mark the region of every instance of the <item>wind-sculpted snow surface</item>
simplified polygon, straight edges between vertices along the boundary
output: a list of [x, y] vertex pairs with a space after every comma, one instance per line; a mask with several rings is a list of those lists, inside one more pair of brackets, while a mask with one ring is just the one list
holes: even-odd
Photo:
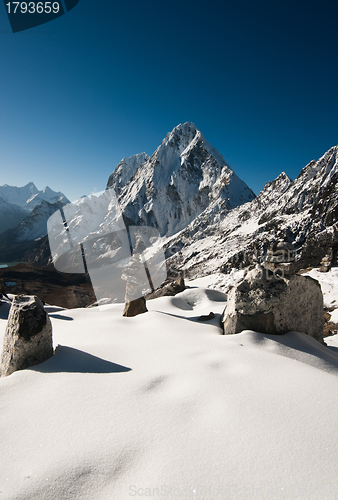
[[[0, 433], [3, 460], [0, 470], [0, 499], [9, 500], [105, 500], [134, 498], [208, 500], [246, 499], [271, 500], [337, 499], [338, 495], [337, 465], [338, 453], [335, 436], [336, 417], [338, 412], [338, 338], [334, 336], [328, 339], [332, 347], [327, 348], [306, 335], [294, 332], [275, 337], [247, 330], [234, 336], [222, 336], [218, 321], [226, 303], [225, 296], [188, 282], [188, 289], [175, 297], [163, 297], [147, 302], [149, 312], [134, 318], [122, 318], [123, 304], [116, 304], [90, 309], [65, 310], [47, 307], [52, 322], [55, 346], [59, 344], [54, 356], [43, 364], [17, 372], [1, 380]], [[215, 319], [201, 324], [197, 319], [211, 311], [215, 312]], [[0, 341], [7, 321], [0, 318]]]
[[166, 278], [166, 267], [161, 238], [156, 228], [141, 226], [125, 226], [117, 199], [113, 189], [108, 189], [104, 192], [88, 197], [84, 197], [76, 202], [67, 205], [53, 214], [48, 221], [48, 237], [55, 267], [59, 271], [69, 273], [89, 273], [98, 303], [124, 302], [126, 290], [126, 280], [129, 284], [129, 300], [135, 300], [145, 295], [161, 285]]

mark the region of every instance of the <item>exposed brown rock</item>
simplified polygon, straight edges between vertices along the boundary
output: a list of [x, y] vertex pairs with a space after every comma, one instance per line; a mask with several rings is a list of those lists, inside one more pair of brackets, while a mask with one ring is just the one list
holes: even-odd
[[174, 281], [169, 282], [165, 282], [162, 287], [149, 294], [146, 295], [147, 300], [156, 298], [164, 296], [173, 296], [185, 290], [186, 288], [183, 276], [180, 277], [180, 278]]
[[124, 317], [133, 317], [146, 312], [148, 311], [146, 305], [146, 301], [144, 297], [139, 298], [129, 302], [126, 302], [123, 314]]

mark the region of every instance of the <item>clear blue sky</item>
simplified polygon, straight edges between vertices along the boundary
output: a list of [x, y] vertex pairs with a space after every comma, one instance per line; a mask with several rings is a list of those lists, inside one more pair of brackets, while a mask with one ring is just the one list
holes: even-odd
[[0, 160], [1, 174], [0, 183], [21, 186], [32, 180], [40, 190], [47, 185], [66, 194], [72, 200], [96, 190], [103, 190], [110, 174], [123, 157], [144, 151], [151, 155], [169, 130], [180, 123], [192, 120], [211, 144], [219, 150], [236, 173], [257, 193], [268, 180], [273, 180], [283, 169], [293, 179], [311, 159], [317, 159], [338, 142], [338, 38], [337, 33], [338, 3], [331, 0], [313, 1], [214, 1], [202, 2], [186, 0], [164, 2], [149, 0], [144, 1], [80, 0], [79, 4], [67, 14], [47, 24], [25, 31], [12, 34], [4, 5], [0, 7]]

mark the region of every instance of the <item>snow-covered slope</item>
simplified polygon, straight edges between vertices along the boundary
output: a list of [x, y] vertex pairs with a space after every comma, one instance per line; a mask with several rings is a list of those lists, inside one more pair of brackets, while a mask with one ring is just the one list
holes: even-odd
[[150, 158], [142, 155], [123, 160], [114, 173], [110, 176], [107, 187], [114, 187], [119, 197], [119, 203], [127, 223], [134, 225], [142, 224], [157, 227], [162, 235], [171, 236], [184, 228], [211, 204], [216, 203], [222, 205], [224, 212], [255, 198], [254, 194], [243, 181], [236, 176], [219, 152], [212, 147], [193, 123], [188, 122], [175, 127], [165, 138]]
[[114, 171], [110, 176], [108, 180], [108, 187], [114, 186], [116, 194], [120, 194], [122, 188], [130, 181], [132, 177], [135, 173], [138, 167], [139, 167], [150, 158], [146, 153], [141, 153], [132, 156], [123, 158]]
[[16, 227], [8, 230], [1, 234], [1, 238], [0, 247], [14, 245], [18, 243], [32, 241], [43, 237], [47, 235], [47, 220], [57, 210], [64, 206], [63, 202], [61, 201], [52, 204], [46, 201], [42, 201], [39, 205], [35, 207], [29, 215]]
[[[265, 335], [251, 331], [229, 336], [222, 336], [218, 323], [220, 315], [225, 306], [224, 295], [192, 284], [191, 288], [174, 297], [165, 297], [146, 302], [150, 312], [133, 318], [122, 318], [123, 304], [89, 309], [64, 310], [47, 306], [53, 326], [54, 346], [59, 346], [53, 358], [42, 364], [0, 379], [1, 402], [0, 407], [2, 461], [0, 471], [0, 496], [4, 500], [104, 500], [138, 498], [155, 498], [208, 500], [243, 499], [336, 499], [338, 494], [337, 468], [338, 454], [334, 432], [338, 410], [338, 336], [328, 338], [329, 349], [306, 335], [294, 332], [279, 336]], [[5, 330], [8, 305], [3, 303], [0, 309], [0, 340]], [[215, 319], [206, 323], [197, 322], [199, 315], [215, 312]]]
[[[63, 193], [53, 191], [47, 185], [43, 190], [39, 191], [32, 181], [26, 185], [21, 187], [10, 186], [6, 184], [0, 187], [0, 234], [9, 229], [15, 228], [39, 205], [44, 202], [51, 204], [61, 202], [63, 205], [70, 202]], [[27, 238], [35, 239], [37, 234], [40, 234], [41, 225], [35, 214], [32, 219], [29, 219], [29, 222], [25, 224], [30, 226], [30, 230], [25, 233]], [[38, 225], [35, 230], [32, 228], [35, 220]], [[23, 241], [19, 235], [14, 238], [17, 241]], [[41, 214], [46, 208], [46, 204], [39, 211]], [[2, 233], [0, 244], [2, 244], [4, 237]], [[20, 229], [21, 235], [25, 234]]]
[[39, 191], [32, 181], [26, 185], [22, 187], [10, 186], [6, 184], [0, 187], [0, 197], [10, 204], [17, 205], [29, 212], [33, 210], [35, 206], [39, 205], [42, 201], [46, 201], [50, 203], [55, 203], [61, 200], [64, 204], [70, 202], [63, 193], [53, 191], [47, 185], [43, 190]]
[[301, 258], [304, 265], [317, 265], [330, 248], [335, 249], [338, 243], [338, 228], [337, 224], [338, 210], [338, 146], [330, 149], [322, 158], [307, 165], [293, 183], [284, 172], [274, 182], [268, 182], [256, 198], [226, 213], [219, 204], [211, 204], [182, 231], [165, 241], [171, 267], [175, 269], [185, 269], [195, 276], [226, 270], [228, 266], [252, 263], [254, 254], [260, 260], [264, 259], [268, 247], [274, 240], [286, 240], [293, 244], [297, 251], [297, 258]]
[[22, 187], [10, 186], [6, 184], [0, 187], [0, 196], [9, 203], [17, 205], [23, 208], [28, 210], [27, 204], [28, 200], [34, 198], [39, 192], [33, 182], [31, 182], [26, 185]]
[[27, 211], [17, 205], [11, 204], [6, 201], [0, 197], [0, 235], [4, 231], [8, 229], [17, 226], [27, 215]]
[[36, 187], [32, 182], [21, 188], [5, 185], [0, 187], [0, 193], [5, 198], [0, 198], [0, 261], [11, 261], [15, 256], [15, 260], [28, 262], [26, 253], [30, 252], [29, 262], [39, 263], [40, 259], [44, 259], [41, 265], [45, 265], [49, 258], [46, 254], [46, 244], [45, 240], [41, 241], [41, 249], [36, 241], [47, 236], [47, 220], [54, 212], [70, 202], [63, 193], [54, 191], [47, 187], [40, 191]]

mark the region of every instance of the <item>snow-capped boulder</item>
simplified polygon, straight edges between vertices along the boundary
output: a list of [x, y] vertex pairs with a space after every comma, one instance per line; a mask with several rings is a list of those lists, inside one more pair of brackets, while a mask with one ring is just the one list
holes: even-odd
[[274, 275], [266, 269], [256, 268], [247, 273], [245, 277], [229, 291], [226, 309], [223, 311], [222, 319], [224, 334], [232, 334], [239, 333], [244, 330], [251, 330], [268, 334], [282, 334], [292, 331], [304, 333], [323, 343], [323, 332], [324, 322], [323, 299], [321, 288], [318, 282], [308, 276], [294, 275], [288, 278]]
[[185, 290], [186, 288], [183, 275], [176, 280], [172, 281], [170, 279], [168, 280], [160, 287], [146, 296], [147, 299], [153, 299], [165, 296], [174, 296], [179, 293]]
[[45, 311], [42, 303], [37, 296], [31, 296], [19, 295], [14, 298], [9, 314], [8, 321], [4, 337], [0, 368], [0, 376], [7, 376], [18, 370], [24, 369], [43, 362], [50, 358], [53, 354], [52, 327], [48, 314]]

